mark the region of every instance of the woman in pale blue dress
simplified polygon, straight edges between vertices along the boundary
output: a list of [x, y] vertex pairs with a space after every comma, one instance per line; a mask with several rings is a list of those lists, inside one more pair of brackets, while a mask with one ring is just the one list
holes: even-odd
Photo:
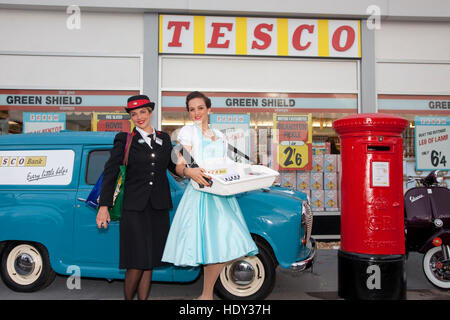
[[[180, 266], [193, 266], [204, 265], [204, 280], [203, 291], [199, 299], [212, 299], [214, 285], [225, 263], [240, 257], [248, 255], [256, 255], [258, 251], [256, 245], [252, 239], [235, 196], [221, 196], [196, 190], [189, 183], [181, 200], [171, 225], [162, 260]], [[202, 165], [213, 162], [218, 163], [225, 160], [227, 148], [225, 137], [219, 131], [209, 128], [208, 121], [208, 115], [211, 104], [210, 100], [203, 94], [196, 91], [188, 95], [186, 99], [186, 107], [194, 124], [185, 126], [179, 131], [178, 140], [191, 154], [195, 161], [199, 164], [201, 168], [185, 168], [184, 175], [207, 187], [210, 183], [204, 178], [210, 178], [202, 167]]]

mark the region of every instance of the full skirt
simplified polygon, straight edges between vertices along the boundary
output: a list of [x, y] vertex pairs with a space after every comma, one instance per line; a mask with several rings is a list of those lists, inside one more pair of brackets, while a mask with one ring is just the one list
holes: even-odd
[[250, 234], [235, 196], [221, 196], [195, 190], [189, 182], [172, 222], [163, 255], [162, 261], [169, 262], [179, 266], [194, 266], [225, 262], [248, 255], [255, 255], [259, 252]]

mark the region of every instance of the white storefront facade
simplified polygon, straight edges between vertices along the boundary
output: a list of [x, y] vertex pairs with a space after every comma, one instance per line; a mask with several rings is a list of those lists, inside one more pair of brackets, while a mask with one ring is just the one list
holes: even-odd
[[[189, 122], [184, 103], [186, 94], [194, 90], [204, 91], [212, 100], [213, 122], [246, 127], [250, 133], [242, 148], [257, 162], [272, 166], [277, 152], [273, 146], [273, 130], [277, 116], [310, 115], [312, 125], [312, 154], [339, 154], [339, 141], [331, 126], [333, 121], [347, 114], [374, 112], [395, 113], [410, 120], [410, 128], [405, 132], [404, 157], [414, 160], [414, 116], [448, 117], [450, 113], [450, 86], [447, 80], [450, 68], [450, 5], [441, 1], [351, 1], [308, 3], [269, 1], [230, 1], [226, 2], [180, 1], [154, 1], [146, 7], [139, 1], [81, 1], [76, 5], [68, 1], [0, 1], [0, 134], [30, 132], [39, 128], [55, 131], [52, 121], [56, 118], [60, 129], [91, 131], [98, 130], [130, 130], [130, 121], [122, 112], [128, 96], [139, 93], [146, 94], [157, 103], [152, 121], [154, 126], [175, 135], [178, 128]], [[317, 172], [311, 163], [308, 171], [299, 165], [288, 168], [276, 168], [286, 173], [284, 184], [300, 190], [306, 172], [310, 172], [308, 184], [313, 185], [312, 175]], [[338, 182], [339, 175], [337, 163], [335, 171], [323, 171], [318, 190], [322, 190], [323, 211], [316, 213], [331, 221], [339, 215], [338, 196], [332, 208], [325, 206], [327, 187], [326, 173], [335, 173]]]

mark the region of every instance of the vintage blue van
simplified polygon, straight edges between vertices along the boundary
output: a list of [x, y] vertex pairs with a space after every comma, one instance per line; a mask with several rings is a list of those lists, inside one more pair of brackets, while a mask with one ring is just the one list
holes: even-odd
[[[113, 143], [115, 132], [63, 132], [58, 133], [24, 134], [0, 136], [0, 274], [6, 285], [13, 290], [27, 292], [39, 290], [49, 285], [55, 279], [55, 274], [72, 275], [74, 270], [79, 270], [82, 277], [113, 279], [123, 279], [125, 270], [118, 269], [119, 221], [111, 223], [108, 229], [98, 230], [96, 223], [96, 211], [84, 203], [103, 169]], [[270, 293], [275, 283], [275, 270], [277, 266], [295, 271], [303, 271], [312, 266], [316, 249], [314, 240], [310, 236], [312, 225], [312, 214], [305, 194], [277, 187], [238, 194], [237, 198], [251, 233], [260, 250], [257, 256], [240, 258], [227, 264], [216, 283], [216, 294], [225, 299], [262, 299]], [[153, 280], [168, 282], [191, 282], [199, 276], [200, 268], [170, 266], [153, 270]], [[178, 181], [168, 173], [174, 207], [170, 214], [172, 218], [188, 181]]]

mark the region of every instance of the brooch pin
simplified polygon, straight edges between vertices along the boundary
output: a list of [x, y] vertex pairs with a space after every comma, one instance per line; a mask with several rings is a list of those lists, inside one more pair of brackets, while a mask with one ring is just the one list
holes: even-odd
[[141, 139], [138, 140], [138, 143], [142, 144], [145, 143], [145, 140], [141, 138]]

